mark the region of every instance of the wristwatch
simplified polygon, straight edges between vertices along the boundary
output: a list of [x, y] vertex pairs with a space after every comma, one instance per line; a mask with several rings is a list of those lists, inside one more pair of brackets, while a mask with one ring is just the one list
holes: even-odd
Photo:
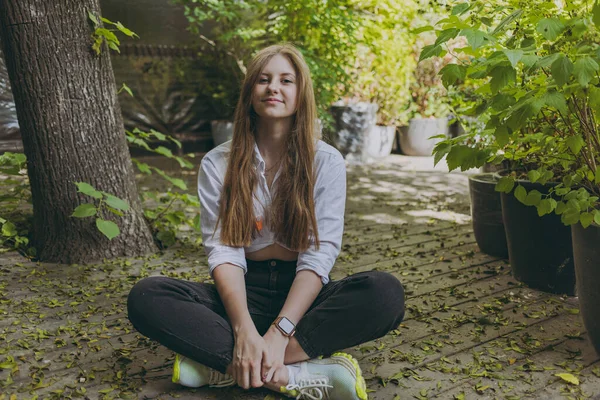
[[294, 334], [296, 330], [296, 328], [295, 324], [290, 321], [287, 317], [281, 316], [274, 321], [272, 325], [275, 325], [276, 327], [284, 336], [288, 337], [292, 337]]

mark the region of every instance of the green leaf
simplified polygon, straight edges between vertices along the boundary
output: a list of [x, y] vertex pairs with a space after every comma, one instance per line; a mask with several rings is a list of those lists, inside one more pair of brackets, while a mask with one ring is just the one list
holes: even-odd
[[501, 177], [495, 187], [495, 191], [507, 193], [510, 193], [514, 186], [515, 182], [513, 177], [507, 176], [505, 177]]
[[446, 42], [451, 39], [455, 38], [459, 32], [459, 29], [454, 28], [450, 28], [441, 31], [438, 33], [437, 38], [434, 44], [434, 46], [438, 46]]
[[138, 160], [133, 160], [137, 167], [140, 172], [147, 174], [151, 174], [151, 170], [149, 165], [145, 163], [137, 161]]
[[537, 67], [544, 68], [551, 66], [556, 60], [560, 58], [561, 53], [555, 53], [548, 55], [539, 59], [536, 64]]
[[74, 182], [77, 186], [78, 190], [78, 192], [85, 194], [97, 199], [101, 199], [102, 198], [102, 194], [89, 184], [84, 182]]
[[419, 58], [419, 62], [425, 59], [427, 59], [431, 57], [437, 56], [441, 54], [442, 50], [441, 46], [433, 44], [432, 45], [424, 46], [421, 53]]
[[3, 224], [2, 229], [2, 235], [6, 237], [9, 237], [16, 236], [18, 232], [17, 233], [16, 226], [11, 222], [7, 222]]
[[157, 138], [158, 140], [163, 141], [167, 140], [167, 135], [164, 134], [153, 129], [151, 129], [148, 133], [153, 136]]
[[192, 222], [192, 226], [196, 231], [200, 232], [201, 230], [201, 220], [199, 212], [194, 218]]
[[569, 148], [575, 155], [579, 154], [580, 151], [585, 144], [584, 139], [580, 136], [569, 136], [571, 137], [567, 138], [566, 143]]
[[554, 200], [554, 207], [553, 206], [552, 199], [545, 199], [541, 200], [537, 207], [538, 216], [540, 216], [540, 217], [544, 215], [550, 214], [554, 208], [555, 206], [556, 208], [556, 203]]
[[559, 58], [554, 61], [551, 66], [551, 71], [552, 75], [558, 86], [562, 86], [568, 82], [573, 72], [574, 65], [566, 55], [560, 54]]
[[117, 94], [119, 94], [123, 91], [125, 91], [132, 97], [134, 97], [132, 92], [130, 88], [124, 83], [122, 83], [122, 87], [118, 90]]
[[114, 238], [119, 235], [120, 231], [118, 226], [114, 222], [101, 219], [102, 218], [96, 218], [96, 225], [99, 231], [103, 234], [110, 240]]
[[435, 145], [433, 152], [434, 158], [434, 166], [447, 154], [448, 154], [452, 147], [452, 146], [449, 142], [445, 141], [441, 141]]
[[569, 373], [558, 373], [554, 375], [556, 376], [567, 382], [575, 385], [579, 385], [579, 379], [573, 375]]
[[529, 180], [534, 183], [541, 177], [541, 173], [536, 170], [530, 170], [527, 175]]
[[120, 31], [127, 36], [132, 37], [139, 37], [137, 34], [124, 26], [123, 26], [121, 22], [117, 22], [115, 25], [119, 31]]
[[580, 216], [580, 222], [583, 227], [586, 228], [589, 226], [590, 226], [594, 219], [594, 217], [591, 213], [587, 212], [582, 212]]
[[169, 149], [162, 146], [158, 146], [154, 151], [159, 154], [163, 155], [167, 157], [172, 158], [173, 156], [172, 152]]
[[153, 167], [154, 171], [156, 172], [165, 179], [171, 183], [175, 186], [183, 190], [187, 190], [187, 186], [183, 180], [177, 178], [173, 178], [168, 175], [163, 171], [157, 168]]
[[509, 133], [507, 127], [503, 125], [499, 125], [494, 132], [494, 136], [498, 145], [502, 147], [508, 144], [510, 139]]
[[515, 68], [517, 64], [521, 59], [522, 58], [524, 53], [523, 50], [518, 49], [516, 50], [503, 50], [504, 53], [510, 62], [513, 68]]
[[495, 67], [491, 70], [489, 74], [492, 78], [490, 82], [492, 92], [497, 93], [501, 89], [510, 83], [516, 81], [516, 70], [510, 66], [499, 65]]
[[575, 62], [574, 67], [574, 74], [581, 86], [586, 87], [590, 81], [594, 78], [595, 74], [599, 69], [599, 64], [592, 58], [587, 56], [579, 59]]
[[516, 99], [511, 95], [506, 94], [502, 93], [498, 93], [497, 95], [492, 98], [490, 105], [494, 110], [498, 111], [502, 111], [516, 103]]
[[105, 195], [105, 203], [114, 208], [122, 211], [126, 211], [129, 210], [129, 204], [125, 201], [115, 196], [105, 192], [101, 192]]
[[105, 205], [105, 208], [112, 213], [119, 216], [119, 217], [123, 217], [124, 213], [114, 208], [107, 205]]
[[192, 163], [185, 159], [181, 157], [175, 156], [177, 157], [174, 157], [179, 164], [182, 168], [190, 169], [194, 168], [194, 165]]
[[592, 19], [597, 28], [599, 28], [600, 30], [600, 2], [598, 1], [596, 1], [592, 9]]
[[568, 115], [568, 109], [567, 105], [566, 100], [563, 93], [553, 90], [546, 92], [542, 98], [543, 102], [548, 106], [552, 107], [556, 109], [564, 115]]
[[594, 181], [595, 184], [600, 184], [600, 165], [598, 165], [594, 173], [595, 178]]
[[485, 162], [489, 156], [489, 151], [474, 148], [464, 145], [453, 145], [447, 156], [446, 161], [449, 169], [452, 170], [460, 167], [462, 172], [472, 168], [481, 167]]
[[74, 217], [80, 218], [89, 217], [97, 214], [97, 209], [94, 204], [86, 203], [78, 206], [73, 212], [71, 216]]
[[566, 209], [566, 204], [563, 202], [558, 200], [556, 208], [556, 213], [557, 215], [561, 215]]
[[161, 242], [162, 246], [167, 247], [171, 246], [171, 245], [175, 244], [176, 240], [176, 236], [175, 236], [174, 232], [166, 230], [162, 231], [160, 231], [156, 236], [159, 241]]
[[487, 35], [483, 32], [477, 29], [468, 28], [461, 30], [461, 34], [466, 37], [472, 49], [475, 50], [483, 45], [487, 39]]
[[93, 22], [96, 27], [97, 25], [98, 27], [99, 23], [97, 19], [91, 12], [92, 11], [88, 11], [88, 18]]
[[467, 11], [470, 7], [469, 3], [468, 3], [464, 2], [466, 3], [461, 3], [456, 5], [452, 8], [451, 15], [460, 15]]
[[559, 19], [555, 18], [544, 18], [538, 22], [537, 31], [548, 40], [553, 41], [558, 37], [563, 30], [565, 26]]
[[535, 190], [531, 190], [527, 195], [525, 199], [524, 204], [530, 206], [536, 206], [540, 203], [542, 198], [542, 194], [539, 191]]
[[104, 17], [101, 17], [101, 21], [106, 24], [113, 25], [115, 25], [115, 23], [108, 19]]
[[98, 56], [101, 52], [101, 46], [103, 41], [102, 37], [96, 37], [96, 38], [93, 45], [92, 44], [92, 48]]
[[522, 102], [521, 104], [512, 108], [512, 111], [507, 120], [507, 125], [514, 131], [518, 130], [522, 126], [523, 126], [528, 119], [537, 115], [544, 103], [541, 99], [532, 98]]
[[434, 27], [430, 25], [426, 25], [426, 26], [419, 27], [414, 29], [410, 31], [410, 33], [415, 35], [419, 34], [423, 32], [431, 31], [435, 29]]
[[[567, 206], [563, 212], [562, 213], [561, 218], [561, 222], [566, 225], [571, 225], [575, 224], [579, 221], [580, 211], [574, 208], [570, 207]], [[558, 213], [558, 207], [557, 209], [557, 215]]]
[[447, 89], [451, 84], [452, 85], [458, 81], [464, 80], [466, 76], [467, 68], [461, 65], [455, 64], [448, 64], [442, 68], [439, 73], [442, 75], [442, 82]]
[[118, 46], [115, 42], [111, 41], [108, 41], [107, 43], [109, 47], [110, 48], [118, 53], [120, 53], [120, 50]]
[[595, 209], [594, 211], [593, 209], [594, 222], [599, 225], [600, 225], [600, 211]]
[[514, 21], [520, 17], [523, 12], [523, 10], [519, 9], [512, 13], [499, 23], [492, 33], [492, 35], [494, 35], [505, 29]]
[[525, 204], [525, 201], [527, 196], [527, 192], [525, 188], [523, 186], [519, 185], [518, 185], [514, 192], [514, 197], [522, 203]]

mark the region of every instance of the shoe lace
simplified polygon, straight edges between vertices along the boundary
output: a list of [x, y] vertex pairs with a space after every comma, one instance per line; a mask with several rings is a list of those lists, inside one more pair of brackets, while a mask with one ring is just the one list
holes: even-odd
[[288, 390], [295, 390], [299, 393], [296, 398], [298, 400], [316, 400], [329, 399], [329, 389], [334, 387], [329, 384], [328, 379], [324, 378], [312, 378], [314, 379], [301, 380], [298, 384], [294, 385], [287, 385], [286, 388]]
[[225, 387], [234, 385], [236, 383], [234, 379], [229, 375], [223, 374], [216, 370], [210, 370], [210, 376], [209, 381], [211, 387]]

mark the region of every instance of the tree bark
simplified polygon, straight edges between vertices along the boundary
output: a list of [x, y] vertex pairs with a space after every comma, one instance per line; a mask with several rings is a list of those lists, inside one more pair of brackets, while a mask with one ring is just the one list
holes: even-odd
[[[0, 0], [0, 33], [17, 111], [25, 153], [27, 157], [34, 213], [33, 241], [39, 260], [66, 263], [81, 263], [121, 256], [137, 256], [156, 250], [149, 228], [143, 216], [131, 161], [128, 151], [111, 62], [106, 44], [98, 57], [92, 49], [93, 26], [88, 17], [88, 11], [99, 17], [99, 0]], [[75, 182], [87, 182], [96, 188], [126, 200], [131, 207], [122, 218], [111, 214], [101, 217], [115, 221], [121, 230], [120, 235], [110, 241], [97, 230], [94, 217], [82, 219], [69, 217], [79, 204], [93, 201], [90, 197], [77, 193]]]

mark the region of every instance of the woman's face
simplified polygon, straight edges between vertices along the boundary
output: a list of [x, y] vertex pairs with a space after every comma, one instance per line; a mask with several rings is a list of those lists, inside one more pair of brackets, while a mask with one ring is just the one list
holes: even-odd
[[293, 116], [296, 111], [297, 95], [296, 72], [293, 66], [290, 62], [287, 57], [277, 54], [271, 58], [262, 71], [258, 81], [253, 89], [252, 104], [254, 110], [259, 117], [268, 119], [287, 118]]

